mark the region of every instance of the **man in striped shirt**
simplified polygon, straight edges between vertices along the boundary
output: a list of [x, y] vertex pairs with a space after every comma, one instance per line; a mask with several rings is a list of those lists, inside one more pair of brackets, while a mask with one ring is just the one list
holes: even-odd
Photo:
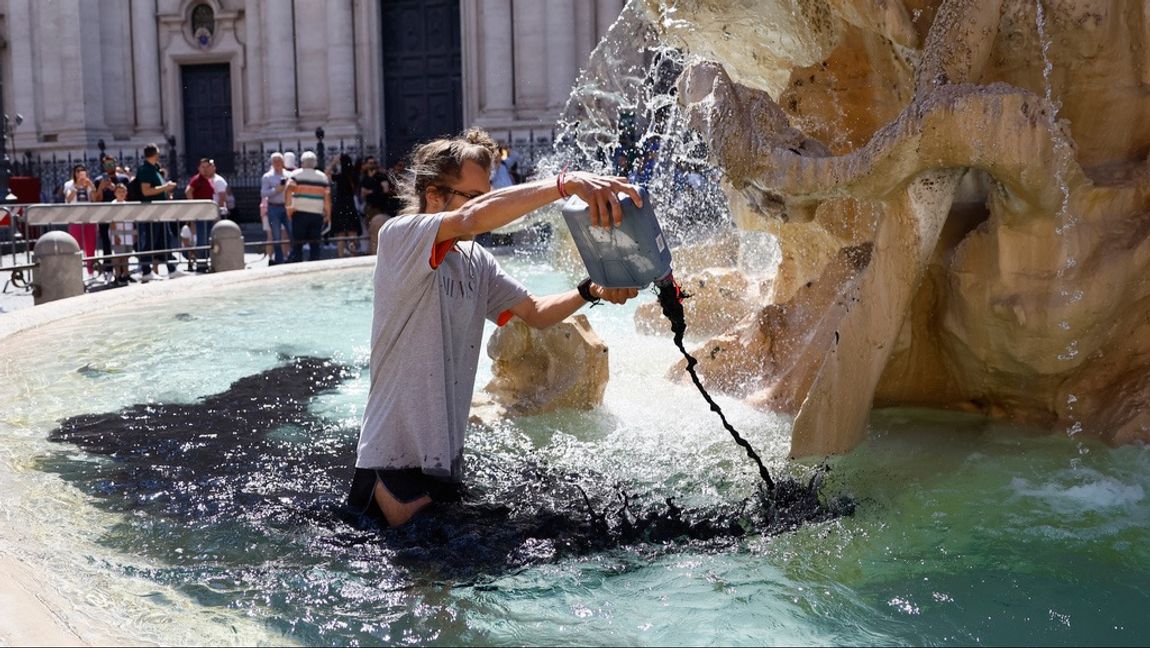
[[301, 169], [288, 180], [285, 192], [285, 201], [288, 217], [292, 227], [293, 250], [289, 262], [301, 261], [304, 243], [309, 244], [309, 260], [319, 260], [322, 241], [322, 231], [325, 223], [330, 223], [331, 209], [330, 181], [324, 173], [316, 169], [317, 159], [315, 152], [307, 151], [300, 156]]

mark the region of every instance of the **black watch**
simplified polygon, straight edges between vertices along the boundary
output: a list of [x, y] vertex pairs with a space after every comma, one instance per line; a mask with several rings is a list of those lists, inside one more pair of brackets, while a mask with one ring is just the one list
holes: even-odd
[[602, 303], [600, 299], [594, 296], [591, 292], [591, 286], [592, 282], [590, 278], [587, 278], [578, 284], [578, 291], [580, 295], [585, 301], [594, 304]]

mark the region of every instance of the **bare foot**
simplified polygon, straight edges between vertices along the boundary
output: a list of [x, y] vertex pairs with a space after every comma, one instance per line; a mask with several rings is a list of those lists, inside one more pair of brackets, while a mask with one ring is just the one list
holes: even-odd
[[401, 502], [384, 486], [382, 482], [377, 480], [373, 493], [375, 499], [390, 527], [400, 526], [406, 523], [417, 513], [433, 501], [427, 494], [410, 502]]

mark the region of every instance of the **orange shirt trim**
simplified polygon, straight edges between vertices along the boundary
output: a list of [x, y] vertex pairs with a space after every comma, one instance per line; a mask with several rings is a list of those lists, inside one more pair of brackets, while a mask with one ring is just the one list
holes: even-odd
[[434, 269], [438, 268], [445, 259], [447, 255], [452, 249], [456, 242], [456, 239], [451, 239], [433, 244], [433, 247], [429, 261], [430, 267]]

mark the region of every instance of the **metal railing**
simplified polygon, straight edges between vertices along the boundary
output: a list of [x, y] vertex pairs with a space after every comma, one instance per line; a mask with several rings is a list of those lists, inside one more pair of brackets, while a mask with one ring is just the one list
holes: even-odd
[[[73, 226], [97, 228], [100, 223], [135, 222], [133, 234], [139, 242], [140, 235], [147, 231], [145, 247], [125, 252], [110, 252], [102, 248], [81, 256], [80, 271], [89, 268], [84, 281], [85, 292], [112, 287], [118, 259], [126, 259], [129, 273], [150, 274], [163, 265], [171, 270], [187, 262], [189, 270], [200, 271], [199, 264], [210, 263], [212, 245], [203, 240], [191, 245], [171, 245], [171, 241], [180, 240], [180, 232], [173, 227], [181, 223], [208, 223], [217, 219], [215, 211], [207, 212], [203, 206], [216, 207], [209, 201], [169, 201], [165, 203], [128, 203], [113, 205], [99, 203], [63, 205], [14, 205], [0, 208], [10, 213], [9, 226], [0, 228], [0, 272], [10, 273], [0, 290], [7, 295], [13, 288], [30, 293], [35, 289], [27, 274], [39, 267], [34, 255], [37, 242], [46, 232], [65, 230]], [[284, 238], [243, 241], [243, 248], [255, 250], [290, 244], [294, 261], [304, 261], [305, 245], [319, 245], [354, 243], [354, 253], [358, 254], [368, 247], [368, 237], [366, 233], [354, 236], [331, 236], [305, 240]], [[98, 241], [89, 241], [84, 237], [100, 235], [82, 229], [74, 230], [82, 252], [90, 242], [90, 248], [101, 247]], [[185, 215], [196, 217], [177, 220], [173, 210], [198, 208], [198, 214], [186, 210]], [[192, 235], [198, 239], [206, 231], [192, 226]], [[265, 254], [247, 266], [265, 259]], [[311, 257], [311, 247], [305, 251]]]
[[[270, 154], [275, 151], [294, 151], [298, 156], [305, 150], [315, 151], [320, 158], [320, 165], [325, 166], [330, 156], [346, 153], [357, 161], [372, 155], [385, 162], [389, 156], [381, 145], [357, 139], [317, 140], [271, 140], [252, 145], [243, 144], [237, 149], [216, 155], [218, 171], [232, 187], [257, 188], [264, 173], [268, 170]], [[40, 184], [39, 203], [56, 203], [64, 201], [63, 187], [72, 177], [72, 169], [78, 165], [85, 167], [93, 178], [104, 173], [101, 163], [103, 155], [111, 155], [130, 177], [143, 161], [142, 152], [143, 144], [130, 147], [101, 147], [94, 151], [40, 154], [28, 150], [14, 157], [12, 175], [39, 178]], [[551, 152], [556, 130], [550, 129], [509, 129], [489, 131], [493, 138], [509, 147], [518, 154], [522, 167], [519, 172], [525, 177], [530, 176], [541, 158]], [[161, 156], [161, 163], [167, 170], [169, 178], [178, 182], [182, 191], [198, 160], [192, 159], [176, 148], [173, 138], [168, 140], [166, 153]]]

